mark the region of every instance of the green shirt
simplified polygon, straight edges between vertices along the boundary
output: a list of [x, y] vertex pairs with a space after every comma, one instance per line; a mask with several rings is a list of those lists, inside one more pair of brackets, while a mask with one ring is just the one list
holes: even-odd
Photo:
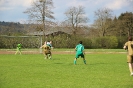
[[78, 44], [75, 49], [76, 49], [76, 53], [83, 53], [84, 47], [82, 44]]
[[21, 44], [18, 44], [17, 47], [19, 49], [21, 49]]

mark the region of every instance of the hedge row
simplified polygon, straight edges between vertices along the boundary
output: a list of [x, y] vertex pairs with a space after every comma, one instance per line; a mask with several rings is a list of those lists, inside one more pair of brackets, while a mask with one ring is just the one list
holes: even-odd
[[40, 43], [39, 40], [40, 42], [39, 38], [33, 37], [0, 37], [1, 42], [0, 43], [0, 48], [4, 49], [2, 48], [7, 49], [11, 49], [16, 48], [17, 44], [20, 43], [21, 43], [23, 48], [38, 48]]
[[[105, 37], [91, 38], [87, 38], [80, 36], [75, 36], [59, 35], [61, 36], [57, 36], [53, 38], [54, 37], [50, 37], [43, 39], [43, 41], [50, 40], [48, 41], [53, 41], [52, 45], [54, 46], [52, 47], [59, 48], [73, 48], [77, 45], [80, 40], [84, 41], [83, 42], [83, 46], [84, 44], [85, 48], [90, 48], [94, 49], [99, 48], [111, 49], [118, 48], [122, 48], [124, 43], [125, 43], [126, 39], [127, 38], [118, 38], [114, 36]], [[40, 41], [41, 41], [39, 37], [25, 37], [27, 38], [23, 37], [25, 38], [21, 37], [0, 37], [0, 48], [8, 48], [13, 49], [11, 48], [16, 48], [16, 46], [18, 43], [22, 43], [22, 47], [25, 48], [39, 48], [41, 44], [40, 45]]]

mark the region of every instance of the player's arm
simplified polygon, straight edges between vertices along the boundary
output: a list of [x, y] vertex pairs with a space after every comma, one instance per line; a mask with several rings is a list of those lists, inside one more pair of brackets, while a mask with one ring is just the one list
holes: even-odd
[[126, 45], [125, 44], [123, 48], [126, 50], [128, 49]]
[[83, 54], [85, 54], [85, 50], [83, 50]]
[[43, 48], [43, 46], [39, 47], [42, 48]]
[[76, 52], [78, 47], [76, 45], [75, 50]]
[[85, 50], [84, 46], [82, 46], [82, 50], [83, 54], [85, 54]]
[[75, 47], [75, 52], [77, 50]]
[[127, 44], [126, 42], [123, 48], [123, 49], [127, 50], [128, 48]]

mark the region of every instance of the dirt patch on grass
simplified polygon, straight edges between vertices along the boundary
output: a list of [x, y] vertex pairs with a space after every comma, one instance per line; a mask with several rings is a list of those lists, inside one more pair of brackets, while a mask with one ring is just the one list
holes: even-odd
[[[126, 52], [84, 52], [87, 54], [103, 54], [101, 53], [108, 54], [126, 54]], [[53, 55], [54, 54], [75, 54], [75, 52], [73, 51], [51, 51]], [[22, 51], [22, 54], [42, 54], [42, 52], [35, 50], [31, 51], [29, 50], [27, 51]], [[0, 50], [0, 54], [15, 54], [16, 51], [12, 50]]]
[[[68, 51], [51, 51], [53, 55], [54, 54], [74, 54], [76, 52]], [[0, 54], [15, 54], [16, 51], [10, 50], [0, 50]], [[37, 51], [23, 51], [20, 53], [25, 54], [41, 54], [43, 52]]]

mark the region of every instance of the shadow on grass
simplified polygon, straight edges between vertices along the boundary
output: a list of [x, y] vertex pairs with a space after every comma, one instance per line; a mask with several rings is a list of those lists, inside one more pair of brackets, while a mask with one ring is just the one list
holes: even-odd
[[64, 64], [62, 63], [53, 63], [56, 64]]
[[93, 63], [89, 64], [88, 62], [88, 65], [104, 65], [109, 63]]

